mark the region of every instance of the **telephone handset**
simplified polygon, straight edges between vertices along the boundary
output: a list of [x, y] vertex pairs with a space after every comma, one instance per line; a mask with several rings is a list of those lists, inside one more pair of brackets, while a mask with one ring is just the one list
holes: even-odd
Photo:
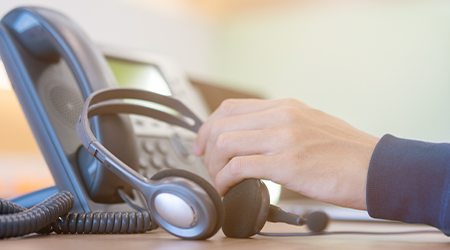
[[[100, 164], [83, 148], [75, 129], [75, 124], [87, 96], [96, 90], [119, 86], [134, 87], [176, 97], [197, 113], [203, 120], [210, 114], [201, 97], [174, 64], [165, 58], [134, 51], [126, 51], [105, 46], [96, 47], [76, 24], [61, 14], [48, 9], [33, 7], [21, 7], [11, 11], [0, 21], [0, 53], [9, 77], [32, 131], [53, 176], [58, 189], [71, 191], [75, 197], [73, 212], [106, 211], [119, 211], [125, 209], [123, 204], [113, 205], [124, 201], [117, 193], [118, 187], [133, 197], [131, 187]], [[196, 135], [150, 118], [124, 115], [107, 115], [99, 117], [95, 117], [91, 126], [95, 135], [108, 149], [129, 166], [149, 178], [157, 172], [164, 169], [179, 168], [194, 172], [211, 182], [201, 158], [194, 157], [190, 152], [190, 147]]]
[[[96, 90], [117, 86], [114, 76], [104, 57], [78, 26], [62, 14], [45, 8], [29, 7], [19, 7], [10, 12], [0, 21], [0, 53], [10, 80], [35, 137], [59, 190], [67, 190], [74, 194], [75, 198], [74, 212], [108, 211], [108, 204], [124, 202], [117, 193], [118, 187], [133, 197], [131, 187], [104, 167], [84, 150], [75, 129], [75, 125], [87, 96]], [[104, 145], [136, 171], [139, 167], [135, 137], [129, 117], [125, 115], [108, 115], [94, 118], [91, 124], [95, 134]]]

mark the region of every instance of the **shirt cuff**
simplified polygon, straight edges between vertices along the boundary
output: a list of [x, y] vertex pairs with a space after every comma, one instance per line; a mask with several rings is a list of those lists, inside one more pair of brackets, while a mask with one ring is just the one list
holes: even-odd
[[367, 180], [367, 207], [370, 217], [393, 220], [411, 223], [421, 223], [431, 225], [443, 231], [446, 235], [450, 235], [450, 154], [450, 144], [444, 143], [431, 143], [402, 139], [387, 134], [381, 138], [374, 151], [370, 162]]

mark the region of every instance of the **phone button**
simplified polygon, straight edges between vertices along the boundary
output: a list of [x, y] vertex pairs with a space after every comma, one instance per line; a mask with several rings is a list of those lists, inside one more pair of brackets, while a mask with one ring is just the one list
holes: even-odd
[[157, 149], [161, 152], [161, 153], [166, 154], [169, 152], [169, 147], [165, 141], [157, 141], [156, 144]]
[[164, 164], [162, 159], [159, 155], [155, 155], [154, 157], [153, 155], [151, 162], [154, 167], [158, 169], [160, 169], [164, 167]]
[[144, 141], [143, 146], [146, 152], [147, 151], [148, 153], [152, 153], [151, 154], [155, 152], [155, 146], [153, 141], [151, 140], [145, 140], [145, 143]]
[[139, 157], [139, 164], [141, 168], [148, 168], [149, 166], [149, 159], [148, 161], [147, 157]]
[[190, 151], [184, 144], [181, 138], [178, 134], [174, 134], [171, 138], [171, 142], [172, 142], [177, 153], [180, 157], [186, 159], [191, 155]]
[[165, 161], [166, 165], [170, 168], [176, 168], [176, 161], [172, 158], [168, 156], [168, 157], [165, 158]]

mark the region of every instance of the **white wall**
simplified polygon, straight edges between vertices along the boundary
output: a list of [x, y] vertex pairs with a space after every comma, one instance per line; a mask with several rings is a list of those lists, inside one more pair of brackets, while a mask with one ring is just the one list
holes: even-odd
[[310, 105], [342, 118], [358, 128], [378, 136], [389, 133], [402, 137], [435, 141], [450, 141], [450, 0], [419, 0], [403, 1], [399, 0], [333, 1], [318, 0], [281, 10], [243, 15], [222, 23], [218, 31], [217, 41], [219, 54], [216, 74], [216, 78], [235, 87], [251, 91], [257, 90], [268, 98], [296, 97]]
[[[185, 15], [170, 15], [156, 9], [152, 10], [150, 4], [138, 4], [140, 1], [111, 0], [10, 0], [0, 0], [0, 17], [15, 7], [20, 6], [36, 6], [47, 7], [62, 12], [79, 24], [82, 28], [95, 43], [126, 48], [143, 50], [167, 56], [173, 59], [191, 75], [202, 77], [208, 77], [211, 71], [213, 49], [211, 40], [212, 28], [208, 22]], [[146, 0], [150, 2], [157, 0]]]

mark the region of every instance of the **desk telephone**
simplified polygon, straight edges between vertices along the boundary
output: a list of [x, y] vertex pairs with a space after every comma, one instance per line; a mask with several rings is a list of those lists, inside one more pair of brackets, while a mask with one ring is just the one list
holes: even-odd
[[[73, 211], [78, 212], [101, 211], [115, 211], [122, 208], [110, 204], [123, 202], [110, 186], [112, 182], [125, 184], [106, 170], [85, 152], [79, 152], [81, 143], [75, 130], [75, 125], [86, 97], [97, 89], [121, 86], [132, 86], [155, 91], [178, 98], [204, 118], [208, 116], [208, 110], [202, 102], [201, 97], [188, 82], [183, 74], [166, 59], [140, 53], [126, 52], [107, 47], [95, 48], [78, 27], [61, 16], [46, 9], [35, 9], [45, 20], [47, 25], [52, 25], [58, 36], [52, 37], [53, 34], [37, 34], [36, 29], [30, 34], [14, 35], [11, 29], [18, 30], [33, 29], [33, 25], [38, 25], [31, 13], [25, 11], [20, 14], [12, 13], [3, 19], [1, 51], [11, 82], [59, 190], [68, 190], [76, 195]], [[184, 131], [150, 118], [123, 115], [97, 118], [101, 137], [107, 140], [114, 134], [114, 141], [104, 141], [106, 147], [121, 147], [111, 150], [124, 157], [125, 162], [150, 178], [159, 170], [175, 167], [190, 170], [208, 179], [206, 170], [200, 158], [190, 156], [190, 145], [195, 138], [195, 134]], [[110, 67], [115, 71], [119, 84], [117, 84]], [[59, 51], [50, 51], [51, 46]], [[107, 55], [106, 61], [101, 51]], [[78, 39], [72, 39], [75, 33]], [[54, 46], [60, 41], [61, 46]], [[43, 42], [48, 38], [47, 45]]]
[[[306, 219], [283, 212], [269, 204], [268, 191], [260, 180], [250, 179], [232, 188], [222, 201], [212, 186], [202, 159], [191, 155], [190, 149], [201, 121], [189, 109], [193, 110], [204, 120], [209, 113], [201, 98], [182, 73], [167, 60], [140, 53], [126, 52], [104, 47], [97, 48], [76, 24], [62, 14], [48, 9], [33, 7], [20, 7], [9, 12], [0, 22], [0, 54], [13, 87], [38, 144], [52, 174], [58, 190], [65, 191], [50, 198], [44, 202], [56, 217], [41, 224], [32, 224], [38, 230], [59, 217], [57, 211], [65, 215], [70, 209], [72, 213], [53, 222], [53, 230], [58, 233], [133, 233], [154, 229], [157, 223], [169, 232], [179, 237], [189, 239], [206, 239], [215, 234], [223, 224], [223, 232], [230, 237], [248, 237], [259, 232], [266, 221], [283, 221], [298, 225], [308, 224], [315, 231], [323, 231], [328, 220], [319, 213]], [[21, 215], [13, 215], [9, 220], [0, 214], [0, 238], [16, 235], [29, 229], [31, 224], [9, 225], [11, 218], [19, 221]], [[32, 214], [43, 206], [35, 206], [29, 210], [6, 202], [4, 206], [6, 213], [22, 212]], [[124, 99], [119, 103], [108, 103], [108, 99]], [[118, 213], [115, 211], [131, 211], [133, 207], [138, 213]], [[33, 194], [29, 197], [37, 203], [41, 201]], [[90, 101], [97, 105], [89, 107]], [[92, 212], [110, 212], [101, 214]]]

